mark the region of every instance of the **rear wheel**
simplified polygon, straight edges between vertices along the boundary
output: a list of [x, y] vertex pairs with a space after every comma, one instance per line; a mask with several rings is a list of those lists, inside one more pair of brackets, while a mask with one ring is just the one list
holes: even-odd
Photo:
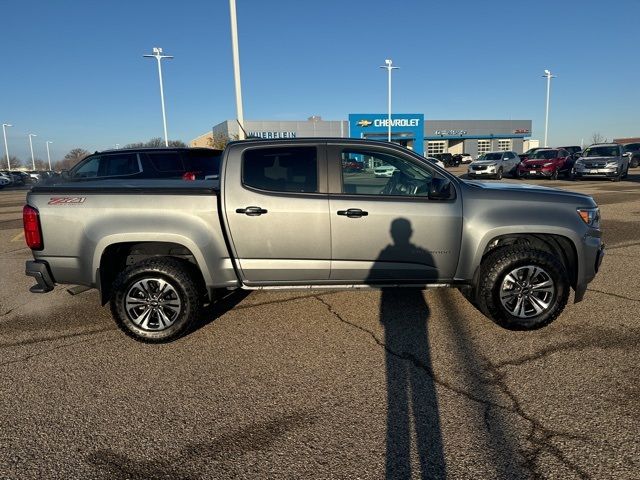
[[483, 261], [476, 299], [478, 308], [496, 323], [508, 329], [517, 330], [531, 330], [546, 326], [561, 314], [567, 303], [570, 287], [566, 270], [561, 261], [550, 253], [525, 247], [514, 246], [498, 249]]
[[201, 289], [195, 279], [191, 265], [186, 262], [170, 257], [157, 257], [132, 265], [120, 274], [115, 281], [111, 301], [111, 310], [118, 327], [128, 335], [139, 341], [150, 343], [162, 343], [171, 341], [181, 336], [200, 314], [200, 295]]

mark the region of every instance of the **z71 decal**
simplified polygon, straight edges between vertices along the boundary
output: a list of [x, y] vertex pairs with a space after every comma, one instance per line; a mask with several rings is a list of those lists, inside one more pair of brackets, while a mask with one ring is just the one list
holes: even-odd
[[85, 202], [86, 197], [51, 197], [47, 205], [60, 205], [77, 204], [81, 204]]

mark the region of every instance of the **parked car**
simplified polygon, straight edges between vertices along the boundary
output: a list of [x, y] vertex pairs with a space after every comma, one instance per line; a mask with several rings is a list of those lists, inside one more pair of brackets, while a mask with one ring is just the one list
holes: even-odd
[[630, 143], [624, 145], [624, 152], [629, 154], [629, 164], [630, 168], [637, 168], [640, 164], [640, 143]]
[[25, 182], [24, 178], [19, 172], [11, 171], [3, 171], [5, 172], [2, 172], [7, 174], [12, 178], [14, 187], [15, 186], [21, 186], [25, 184]]
[[441, 168], [445, 168], [445, 164], [440, 160], [436, 159], [438, 158], [430, 157], [426, 157], [427, 160], [432, 162], [441, 167]]
[[519, 154], [521, 161], [523, 161], [531, 157], [536, 151], [544, 147], [534, 147], [536, 148], [531, 148], [529, 149], [525, 152], [521, 154]]
[[495, 151], [483, 154], [482, 159], [479, 159], [469, 164], [467, 173], [469, 178], [480, 177], [492, 177], [498, 179], [502, 179], [503, 175], [509, 175], [516, 177], [517, 167], [520, 162], [518, 155], [512, 151]]
[[594, 144], [584, 149], [580, 158], [575, 162], [573, 170], [573, 177], [576, 179], [587, 177], [595, 177], [608, 178], [613, 181], [619, 181], [628, 175], [630, 153], [625, 153], [623, 146], [615, 143], [608, 143], [604, 144]]
[[342, 159], [342, 167], [343, 171], [349, 173], [360, 172], [364, 170], [364, 163], [359, 161], [348, 159]]
[[59, 181], [80, 181], [93, 180], [97, 178], [117, 178], [140, 179], [165, 178], [182, 178], [186, 180], [198, 180], [218, 177], [222, 151], [208, 148], [142, 148], [138, 149], [128, 149], [110, 150], [93, 154], [85, 158], [69, 171], [64, 171]]
[[[575, 302], [581, 301], [600, 266], [604, 251], [598, 206], [591, 196], [541, 187], [535, 189], [515, 184], [494, 184], [465, 181], [430, 163], [423, 156], [391, 143], [359, 139], [317, 138], [309, 139], [251, 140], [229, 143], [222, 155], [221, 179], [193, 181], [113, 178], [35, 186], [28, 194], [23, 213], [25, 238], [35, 258], [26, 263], [26, 274], [35, 278], [34, 292], [50, 292], [56, 283], [77, 285], [70, 293], [97, 287], [102, 304], [109, 303], [117, 325], [129, 336], [144, 342], [167, 342], [179, 337], [201, 318], [203, 304], [215, 302], [218, 292], [231, 289], [336, 288], [408, 286], [456, 286], [486, 316], [508, 329], [535, 329], [549, 324], [563, 312], [573, 287]], [[341, 175], [340, 161], [343, 154], [365, 155], [397, 169], [381, 190], [379, 181]]]
[[460, 163], [465, 164], [470, 163], [473, 161], [473, 157], [470, 154], [464, 153], [460, 155]]
[[373, 171], [374, 171], [374, 175], [379, 178], [386, 177], [391, 177], [396, 170], [397, 170], [396, 167], [389, 165], [380, 165], [382, 166], [375, 167]]
[[454, 157], [454, 155], [450, 153], [446, 152], [444, 153], [440, 153], [432, 154], [431, 156], [443, 162], [445, 166], [450, 167], [454, 167], [459, 165], [460, 164], [460, 160]]
[[561, 149], [563, 149], [569, 152], [570, 155], [573, 161], [578, 160], [576, 159], [580, 157], [582, 151], [582, 147], [578, 146], [561, 146], [556, 148]]
[[557, 149], [539, 149], [529, 158], [521, 162], [517, 168], [517, 174], [518, 178], [531, 177], [545, 177], [553, 180], [557, 179], [559, 174], [563, 174], [567, 178], [571, 177], [571, 172], [574, 162], [569, 152], [561, 147]]
[[0, 176], [0, 188], [3, 188], [12, 184], [9, 178], [5, 176], [1, 175]]
[[13, 185], [14, 181], [14, 178], [8, 173], [4, 172], [0, 172], [0, 177], [3, 181], [4, 186], [6, 186]]

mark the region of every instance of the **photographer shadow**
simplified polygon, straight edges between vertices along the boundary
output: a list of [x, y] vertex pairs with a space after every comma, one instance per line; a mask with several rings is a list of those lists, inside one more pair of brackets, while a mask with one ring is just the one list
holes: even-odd
[[[433, 379], [428, 330], [429, 309], [420, 288], [383, 288], [381, 292], [379, 318], [384, 330], [384, 340], [386, 351], [387, 415], [386, 460], [386, 479], [412, 478], [412, 457], [417, 455], [422, 479], [446, 478], [446, 467], [435, 384]], [[373, 286], [382, 285], [393, 278], [395, 269], [405, 262], [408, 277], [415, 276], [413, 269], [417, 263], [427, 267], [434, 267], [433, 257], [428, 251], [411, 243], [412, 228], [408, 219], [398, 218], [392, 222], [390, 232], [393, 242], [380, 253], [369, 274], [368, 283]], [[412, 440], [415, 436], [414, 452], [412, 455]], [[437, 277], [435, 269], [428, 274]]]

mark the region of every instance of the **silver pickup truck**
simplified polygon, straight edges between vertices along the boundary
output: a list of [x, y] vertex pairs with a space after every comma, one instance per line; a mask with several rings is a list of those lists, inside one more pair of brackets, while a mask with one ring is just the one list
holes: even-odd
[[[35, 259], [26, 263], [26, 274], [35, 277], [34, 292], [49, 292], [57, 282], [99, 289], [103, 305], [109, 302], [117, 324], [128, 335], [145, 342], [167, 342], [185, 333], [207, 303], [213, 302], [223, 289], [317, 289], [409, 287], [457, 287], [485, 315], [508, 329], [533, 329], [549, 324], [563, 311], [573, 287], [576, 302], [582, 299], [588, 284], [598, 271], [604, 252], [598, 207], [590, 196], [547, 188], [461, 180], [407, 149], [384, 142], [346, 139], [315, 139], [253, 140], [230, 143], [222, 155], [219, 179], [189, 181], [169, 179], [154, 180], [106, 178], [37, 186], [28, 194], [24, 214], [25, 237]], [[389, 176], [375, 176], [374, 169], [391, 166]]]

